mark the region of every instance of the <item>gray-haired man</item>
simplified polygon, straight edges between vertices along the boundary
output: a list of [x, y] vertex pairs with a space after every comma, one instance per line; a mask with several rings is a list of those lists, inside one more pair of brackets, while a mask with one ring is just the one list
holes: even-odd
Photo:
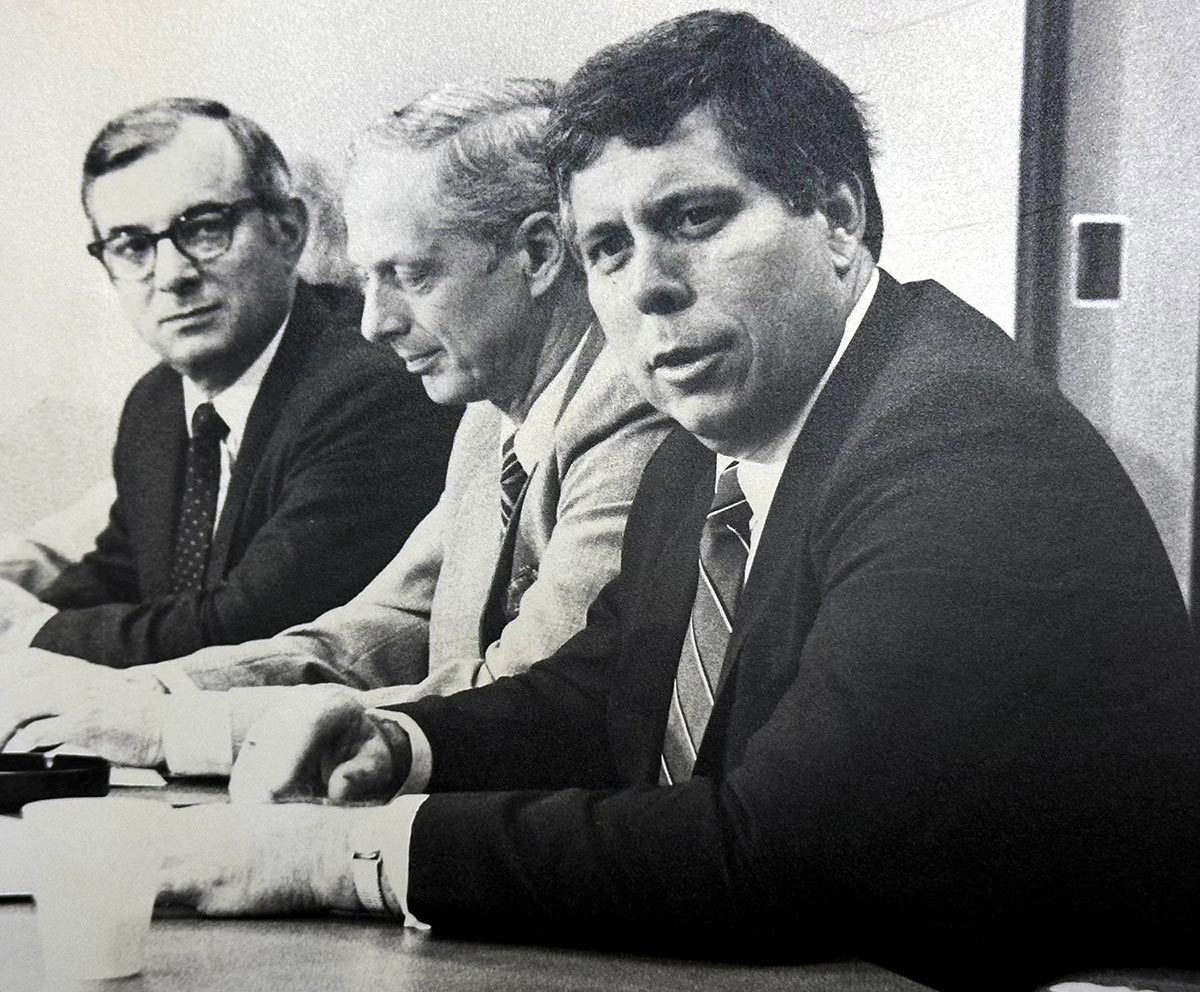
[[[556, 191], [541, 148], [555, 88], [546, 81], [514, 79], [440, 88], [375, 123], [355, 142], [346, 198], [350, 256], [362, 274], [366, 297], [362, 333], [396, 351], [437, 402], [470, 404], [457, 434], [443, 497], [390, 564], [357, 598], [314, 621], [270, 639], [210, 649], [148, 669], [172, 694], [92, 678], [81, 681], [77, 703], [19, 733], [14, 748], [68, 738], [126, 762], [167, 763], [174, 772], [226, 772], [250, 721], [268, 704], [296, 696], [281, 686], [331, 681], [364, 690], [382, 687], [373, 700], [395, 702], [487, 683], [549, 655], [583, 624], [589, 602], [617, 569], [624, 521], [643, 469], [669, 424], [631, 386], [595, 326], [582, 274], [559, 232]], [[37, 681], [14, 688], [1, 738], [41, 706]]]

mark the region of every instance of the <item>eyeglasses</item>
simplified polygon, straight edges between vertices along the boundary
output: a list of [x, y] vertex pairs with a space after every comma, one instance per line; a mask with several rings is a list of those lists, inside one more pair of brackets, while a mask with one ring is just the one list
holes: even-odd
[[279, 204], [260, 196], [250, 196], [225, 204], [204, 203], [187, 210], [162, 231], [156, 232], [135, 229], [121, 230], [87, 245], [88, 253], [103, 263], [112, 280], [146, 280], [154, 270], [158, 243], [164, 238], [169, 238], [176, 250], [197, 266], [210, 262], [227, 252], [231, 244], [235, 229], [245, 214], [254, 209], [269, 210], [278, 208]]

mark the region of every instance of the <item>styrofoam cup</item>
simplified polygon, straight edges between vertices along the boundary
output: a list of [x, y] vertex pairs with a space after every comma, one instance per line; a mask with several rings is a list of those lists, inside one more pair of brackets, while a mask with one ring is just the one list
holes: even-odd
[[151, 800], [106, 797], [54, 799], [26, 804], [21, 815], [26, 823], [38, 924], [47, 974], [78, 979], [108, 979], [138, 974], [144, 966], [145, 943], [158, 885], [162, 859], [160, 841], [166, 807]]

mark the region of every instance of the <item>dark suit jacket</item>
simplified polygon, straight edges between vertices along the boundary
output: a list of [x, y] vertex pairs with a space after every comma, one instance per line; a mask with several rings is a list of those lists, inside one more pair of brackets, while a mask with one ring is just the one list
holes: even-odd
[[621, 573], [594, 603], [587, 627], [550, 660], [483, 689], [404, 707], [427, 732], [433, 747], [433, 791], [414, 821], [409, 895], [412, 912], [435, 927], [556, 934], [728, 955], [866, 956], [940, 982], [1012, 988], [1006, 969], [1093, 961], [1179, 923], [1195, 925], [1200, 894], [1200, 747], [1200, 691], [1188, 617], [1162, 544], [1131, 482], [1095, 429], [1026, 365], [1002, 331], [933, 282], [902, 287], [883, 274], [876, 298], [788, 459], [740, 605], [713, 713], [691, 783], [667, 789], [656, 786], [668, 702], [695, 587], [699, 530], [713, 490], [714, 457], [682, 430], [667, 438], [648, 467], [627, 526]]
[[419, 382], [390, 351], [366, 343], [351, 324], [356, 312], [331, 308], [329, 298], [301, 284], [286, 331], [251, 410], [214, 538], [204, 590], [180, 594], [170, 592], [171, 546], [183, 481], [186, 436], [180, 375], [163, 365], [150, 370], [134, 387], [123, 410], [113, 460], [118, 496], [94, 550], [65, 572], [40, 598], [61, 610], [36, 634], [33, 645], [119, 668], [179, 657], [205, 646], [265, 637], [349, 600], [393, 557], [412, 529], [437, 502], [459, 410], [443, 410], [427, 399]]

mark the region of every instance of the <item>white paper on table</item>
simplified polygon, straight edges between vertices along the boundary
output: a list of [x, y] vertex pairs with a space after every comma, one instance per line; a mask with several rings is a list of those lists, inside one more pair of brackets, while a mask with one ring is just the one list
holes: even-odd
[[[166, 781], [156, 769], [119, 765], [112, 765], [110, 772], [110, 787], [162, 788], [166, 787]], [[68, 744], [46, 752], [50, 755], [66, 754], [76, 756], [96, 756], [95, 752]]]
[[156, 769], [129, 766], [113, 765], [110, 772], [110, 786], [118, 787], [165, 788], [167, 783], [161, 774]]

